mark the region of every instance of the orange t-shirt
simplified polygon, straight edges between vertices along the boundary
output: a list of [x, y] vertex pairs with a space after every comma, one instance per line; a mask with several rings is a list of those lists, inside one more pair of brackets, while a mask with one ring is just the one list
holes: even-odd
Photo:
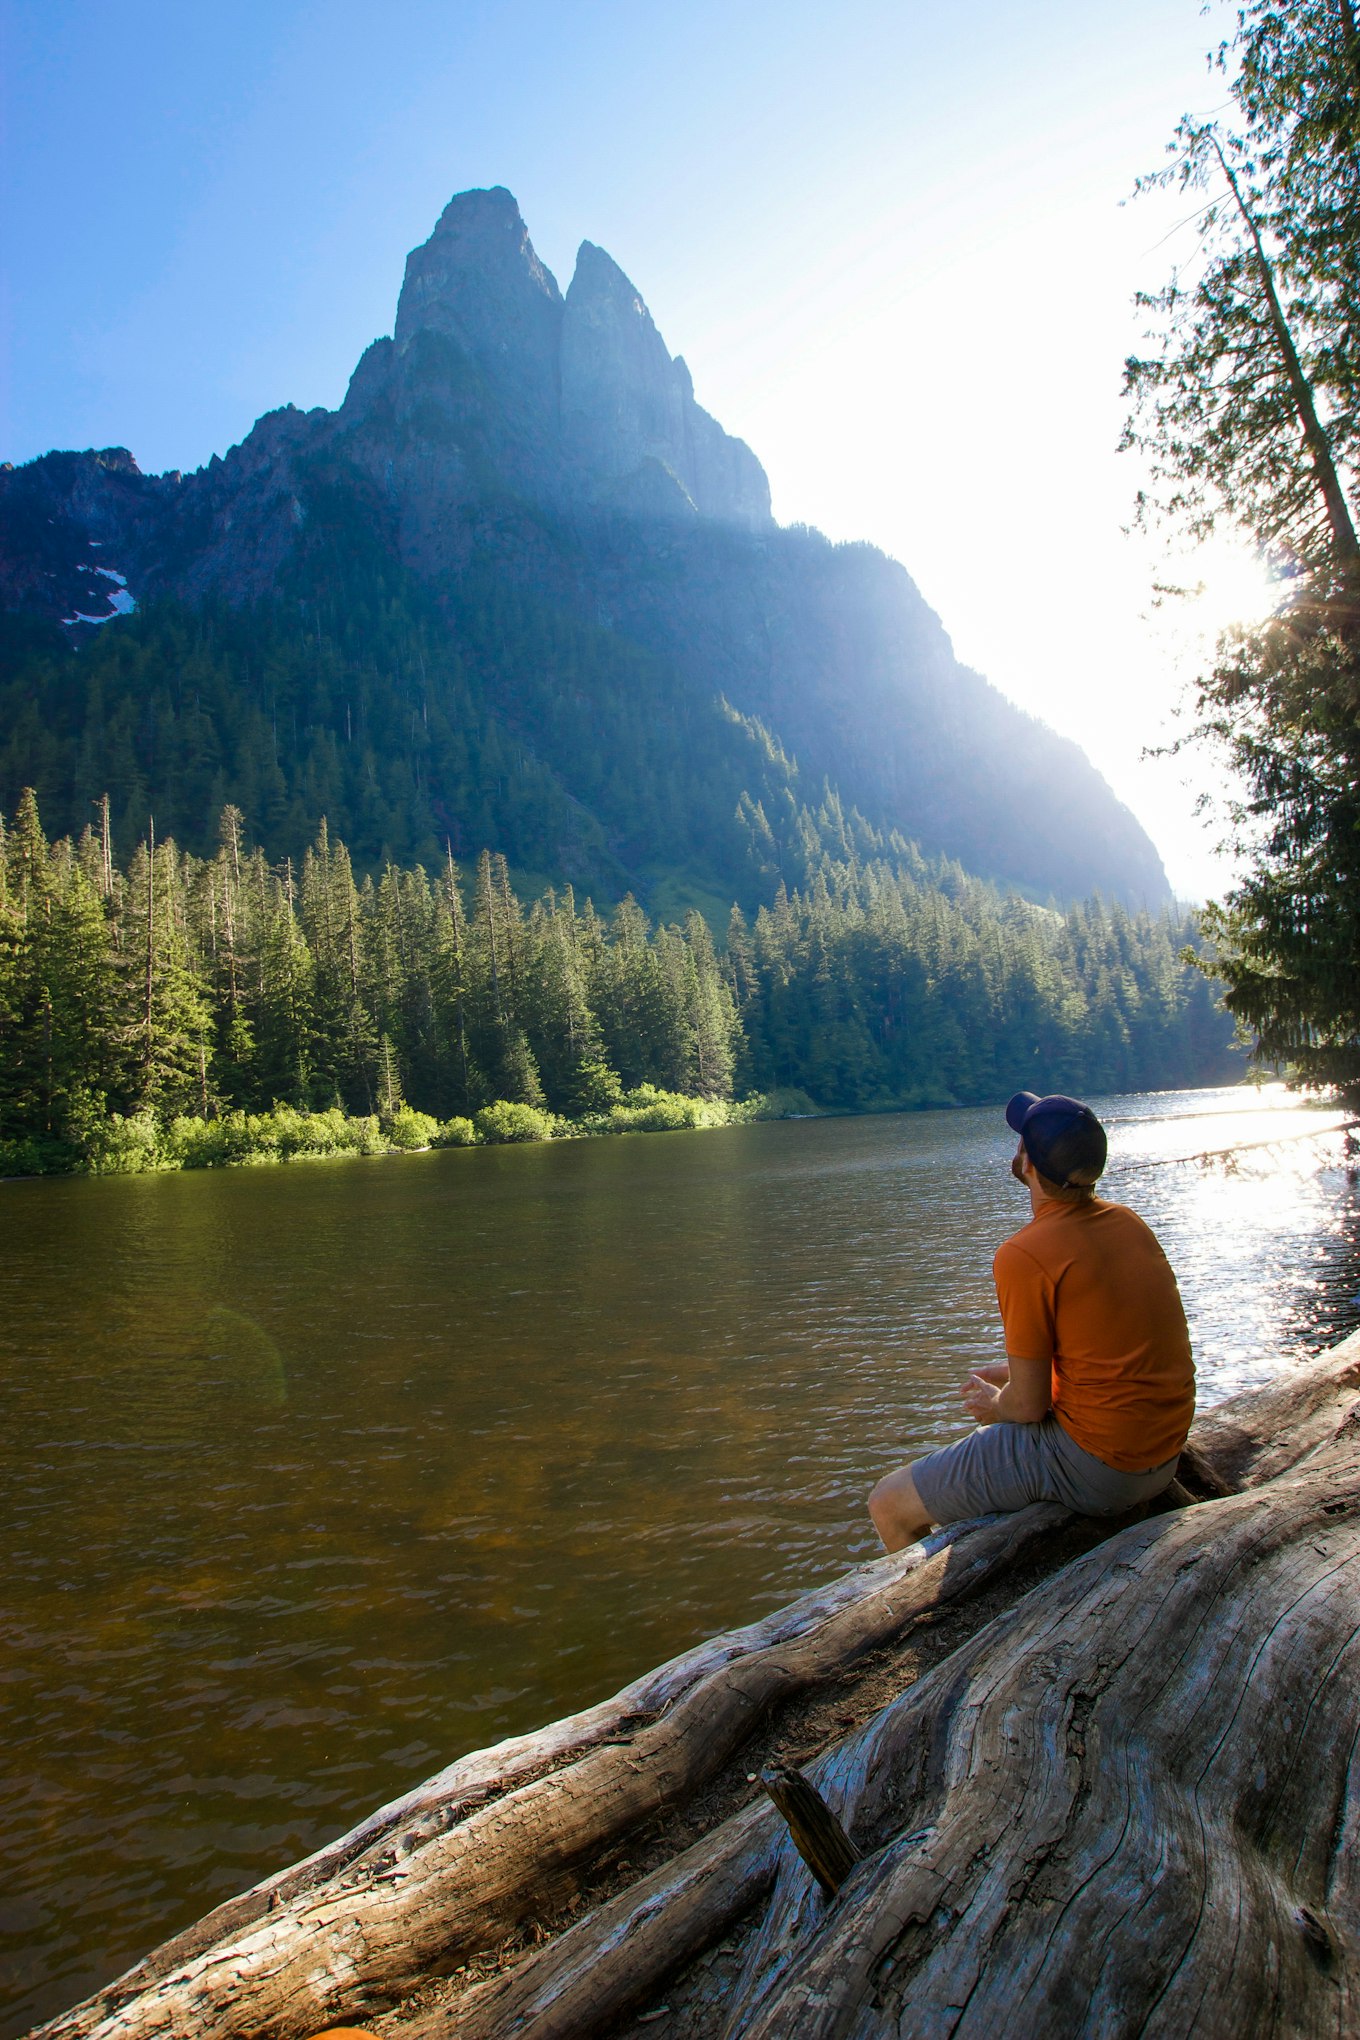
[[1052, 1362], [1052, 1410], [1075, 1443], [1111, 1467], [1129, 1471], [1148, 1471], [1173, 1457], [1184, 1443], [1194, 1411], [1194, 1370], [1186, 1320], [1173, 1271], [1153, 1231], [1131, 1209], [1094, 1199], [1073, 1205], [1046, 1198], [1031, 1221], [996, 1251], [994, 1273], [1009, 1357]]

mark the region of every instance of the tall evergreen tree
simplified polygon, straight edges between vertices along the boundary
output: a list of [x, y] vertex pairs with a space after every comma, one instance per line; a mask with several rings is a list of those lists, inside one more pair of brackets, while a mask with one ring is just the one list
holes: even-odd
[[111, 935], [103, 903], [68, 840], [49, 851], [31, 789], [21, 800], [14, 826], [0, 846], [4, 869], [0, 890], [0, 1130], [13, 1135], [63, 1140], [75, 1137], [90, 1115], [102, 1109], [111, 1091], [117, 1097], [121, 1073], [116, 1030], [116, 992]]
[[124, 1038], [130, 1074], [129, 1087], [132, 1103], [168, 1114], [198, 1111], [206, 1115], [216, 1095], [211, 1036], [211, 991], [190, 949], [183, 876], [174, 841], [157, 842], [152, 822], [146, 840], [138, 845], [129, 867], [120, 961], [123, 983]]
[[1223, 59], [1230, 111], [1218, 120], [1185, 119], [1175, 135], [1172, 167], [1148, 183], [1171, 184], [1195, 196], [1200, 253], [1196, 275], [1144, 300], [1155, 317], [1157, 352], [1127, 364], [1134, 409], [1127, 436], [1148, 457], [1159, 486], [1158, 508], [1198, 538], [1225, 522], [1247, 533], [1284, 574], [1277, 612], [1261, 627], [1227, 633], [1212, 671], [1197, 686], [1198, 737], [1223, 751], [1247, 790], [1227, 811], [1251, 856], [1246, 875], [1204, 919], [1229, 1008], [1254, 1030], [1262, 1058], [1289, 1063], [1302, 1079], [1360, 1091], [1360, 548], [1357, 532], [1357, 455], [1360, 451], [1360, 72], [1351, 0], [1248, 0]]
[[269, 871], [261, 851], [256, 850], [250, 860], [248, 880], [258, 935], [248, 1001], [254, 1049], [255, 1090], [250, 1102], [258, 1109], [282, 1102], [301, 1106], [313, 1102], [323, 1087], [317, 1083], [313, 1062], [319, 1032], [315, 1003], [315, 963], [297, 915], [291, 863], [286, 864], [282, 879]]
[[300, 894], [302, 924], [313, 959], [312, 1011], [314, 1032], [309, 1059], [319, 1101], [340, 1101], [354, 1111], [370, 1113], [374, 1110], [377, 1034], [371, 1014], [364, 1005], [361, 987], [360, 904], [349, 853], [343, 842], [333, 843], [324, 817], [315, 844], [304, 860]]

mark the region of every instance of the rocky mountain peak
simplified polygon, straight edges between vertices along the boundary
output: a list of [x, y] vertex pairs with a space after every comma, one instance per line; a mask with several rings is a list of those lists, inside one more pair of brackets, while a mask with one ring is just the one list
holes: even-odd
[[584, 240], [566, 297], [561, 338], [561, 417], [564, 444], [570, 458], [591, 472], [607, 498], [650, 514], [701, 515], [753, 528], [770, 522], [769, 484], [756, 457], [694, 402], [692, 381], [683, 361], [672, 359], [639, 291], [604, 249]]
[[578, 250], [573, 277], [567, 293], [567, 301], [587, 304], [607, 302], [616, 305], [622, 316], [633, 316], [655, 333], [647, 307], [635, 286], [606, 250], [587, 240], [583, 240]]
[[396, 320], [395, 341], [402, 348], [422, 326], [448, 330], [485, 325], [487, 312], [552, 311], [561, 306], [561, 295], [554, 277], [538, 258], [513, 195], [500, 186], [457, 193], [444, 209], [429, 239], [409, 254]]
[[[439, 421], [437, 436], [445, 447], [462, 446], [470, 430], [516, 490], [558, 504], [603, 506], [648, 518], [701, 516], [754, 529], [770, 524], [769, 485], [756, 457], [696, 404], [688, 369], [672, 359], [638, 289], [605, 249], [583, 241], [566, 299], [535, 251], [513, 195], [501, 187], [463, 192], [449, 202], [430, 237], [409, 256], [390, 349], [371, 349], [355, 378], [346, 412], [356, 418], [393, 391], [408, 417]], [[445, 478], [456, 491], [463, 489], [462, 474]]]
[[514, 197], [502, 187], [458, 193], [446, 206], [428, 240], [409, 254], [393, 335], [398, 354], [406, 352], [422, 333], [443, 335], [470, 359], [496, 397], [532, 431], [557, 431], [558, 351], [563, 302], [555, 279], [538, 258]]
[[[567, 745], [563, 799], [619, 843], [631, 843], [631, 809], [612, 803], [611, 675], [642, 656], [651, 690], [637, 717], [676, 716], [709, 759], [723, 755], [729, 727], [764, 731], [884, 831], [896, 830], [979, 871], [1062, 897], [1096, 886], [1124, 898], [1163, 897], [1166, 884], [1151, 843], [1082, 759], [956, 664], [944, 633], [900, 568], [868, 548], [833, 547], [811, 533], [777, 529], [761, 463], [696, 401], [688, 367], [670, 351], [635, 284], [603, 248], [584, 241], [565, 298], [535, 251], [513, 196], [500, 187], [458, 194], [408, 261], [394, 332], [365, 351], [340, 411], [281, 409], [263, 416], [240, 445], [189, 477], [142, 475], [127, 448], [56, 453], [0, 475], [0, 627], [17, 639], [61, 631], [70, 645], [113, 644], [136, 607], [154, 635], [159, 600], [292, 603], [295, 595], [339, 615], [345, 610], [344, 547], [360, 580], [375, 567], [447, 609], [455, 633], [504, 595], [512, 621], [505, 646], [487, 643], [470, 728], [503, 732], [432, 774], [425, 818], [435, 844], [463, 826], [458, 801], [473, 801], [484, 841], [536, 808], [566, 719], [580, 711], [590, 730]], [[1062, 830], [1048, 840], [1033, 828], [1033, 786], [1046, 783], [1056, 757], [1078, 794]], [[558, 613], [583, 635], [562, 661], [551, 638], [530, 658], [539, 613]], [[675, 856], [675, 847], [637, 842], [628, 857]], [[502, 763], [513, 754], [522, 773], [508, 794]], [[538, 846], [543, 869], [572, 867]], [[491, 760], [476, 781], [470, 756]], [[422, 751], [411, 783], [425, 787]]]

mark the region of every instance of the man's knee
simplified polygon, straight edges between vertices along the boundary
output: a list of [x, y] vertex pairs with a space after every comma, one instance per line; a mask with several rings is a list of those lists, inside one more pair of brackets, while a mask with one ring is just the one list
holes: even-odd
[[925, 1535], [930, 1528], [932, 1519], [924, 1507], [916, 1488], [912, 1468], [906, 1465], [881, 1478], [868, 1497], [868, 1511], [885, 1548], [890, 1552], [897, 1551]]
[[908, 1469], [898, 1469], [880, 1479], [869, 1493], [867, 1504], [869, 1513], [876, 1526], [880, 1526], [882, 1521], [895, 1513], [900, 1486], [901, 1476]]

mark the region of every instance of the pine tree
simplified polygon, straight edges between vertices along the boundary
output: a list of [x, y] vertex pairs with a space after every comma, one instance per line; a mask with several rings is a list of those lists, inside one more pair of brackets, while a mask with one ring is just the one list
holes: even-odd
[[545, 1100], [534, 1054], [516, 1012], [520, 987], [518, 909], [510, 891], [504, 858], [494, 859], [485, 849], [479, 856], [476, 870], [473, 948], [480, 967], [475, 972], [474, 987], [478, 992], [474, 1032], [476, 1056], [494, 1098], [540, 1106]]
[[327, 822], [323, 817], [315, 844], [304, 860], [300, 900], [302, 925], [313, 959], [312, 1011], [314, 1031], [308, 1057], [318, 1102], [342, 1101], [351, 1111], [373, 1112], [377, 1032], [361, 990], [360, 905], [349, 854], [343, 842], [332, 841]]
[[607, 1060], [601, 1028], [589, 1002], [584, 965], [578, 945], [573, 901], [569, 890], [561, 905], [552, 900], [532, 913], [524, 942], [526, 961], [525, 1011], [531, 1045], [547, 1102], [554, 1111], [574, 1116], [601, 1111], [617, 1100], [622, 1086]]
[[0, 890], [0, 1131], [10, 1138], [37, 1137], [56, 1142], [75, 1142], [118, 1085], [120, 1073], [114, 1022], [115, 988], [111, 935], [103, 903], [67, 839], [49, 850], [30, 789], [22, 800], [7, 842], [0, 843], [5, 868]]
[[255, 1065], [256, 1045], [250, 1017], [251, 1002], [249, 992], [252, 975], [258, 977], [257, 949], [259, 930], [253, 907], [256, 896], [244, 882], [243, 852], [244, 818], [239, 808], [227, 804], [220, 813], [217, 858], [198, 873], [200, 883], [189, 886], [190, 901], [197, 904], [196, 942], [212, 989], [214, 1013], [214, 1059], [225, 1098], [241, 1106], [255, 1101], [259, 1086]]
[[153, 821], [131, 860], [123, 919], [122, 982], [123, 1034], [130, 1074], [129, 1088], [132, 1104], [169, 1115], [198, 1111], [206, 1115], [213, 1100], [210, 989], [192, 959], [186, 923], [184, 889], [176, 845], [170, 840], [157, 844]]
[[693, 1094], [712, 1099], [726, 1099], [732, 1096], [734, 1065], [733, 1041], [739, 1025], [734, 1000], [721, 972], [709, 928], [701, 915], [692, 909], [685, 920], [685, 944], [688, 958], [685, 979], [687, 1014], [692, 1040], [691, 1066]]
[[376, 1060], [376, 1083], [378, 1108], [383, 1119], [389, 1122], [404, 1103], [399, 1064], [395, 1048], [390, 1036], [385, 1033], [380, 1038]]
[[259, 1110], [280, 1102], [304, 1106], [319, 1094], [312, 1058], [319, 1031], [315, 1005], [315, 964], [297, 916], [291, 863], [286, 863], [281, 880], [269, 872], [262, 853], [257, 850], [251, 858], [248, 879], [258, 931], [255, 972], [250, 987], [249, 1007], [255, 1047], [254, 1062], [256, 1085], [250, 1102]]
[[446, 864], [435, 927], [435, 965], [432, 985], [439, 1101], [449, 1110], [455, 1107], [465, 1114], [486, 1101], [484, 1083], [470, 1059], [468, 1042], [469, 1014], [466, 969], [466, 924], [451, 844], [446, 842]]
[[1127, 386], [1134, 407], [1126, 438], [1145, 453], [1158, 483], [1157, 508], [1196, 539], [1225, 522], [1250, 536], [1285, 573], [1277, 613], [1259, 628], [1226, 633], [1213, 669], [1197, 685], [1197, 738], [1225, 754], [1247, 790], [1226, 809], [1251, 853], [1246, 877], [1202, 921], [1213, 948], [1206, 965], [1227, 985], [1226, 1005], [1254, 1030], [1261, 1059], [1289, 1063], [1301, 1079], [1360, 1091], [1360, 547], [1356, 524], [1360, 388], [1360, 70], [1351, 0], [1247, 0], [1233, 45], [1223, 53], [1230, 109], [1221, 119], [1184, 119], [1173, 142], [1174, 164], [1149, 184], [1173, 184], [1197, 199], [1198, 273], [1144, 300], [1156, 323], [1157, 352], [1128, 364]]

